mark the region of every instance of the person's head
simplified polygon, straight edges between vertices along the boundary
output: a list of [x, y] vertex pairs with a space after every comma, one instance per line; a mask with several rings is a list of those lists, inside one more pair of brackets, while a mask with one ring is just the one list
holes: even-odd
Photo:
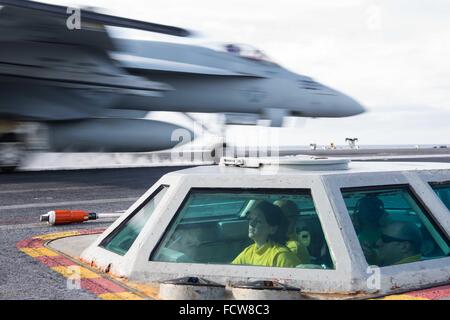
[[295, 228], [297, 220], [299, 213], [299, 209], [295, 203], [296, 202], [294, 202], [290, 200], [278, 200], [274, 202], [274, 206], [275, 205], [279, 207], [283, 213], [288, 223], [288, 228], [290, 232], [295, 231]]
[[381, 237], [377, 244], [379, 249], [379, 254], [381, 265], [392, 265], [401, 260], [421, 253], [422, 235], [418, 227], [413, 222], [393, 222], [383, 227], [381, 231]]
[[382, 201], [373, 195], [369, 195], [360, 199], [357, 203], [355, 207], [355, 214], [359, 227], [362, 228], [379, 227], [380, 223], [380, 220], [385, 213], [384, 209], [384, 205]]
[[258, 201], [250, 211], [249, 216], [249, 237], [258, 244], [264, 244], [270, 241], [280, 244], [284, 244], [287, 239], [287, 222], [280, 208], [267, 201]]

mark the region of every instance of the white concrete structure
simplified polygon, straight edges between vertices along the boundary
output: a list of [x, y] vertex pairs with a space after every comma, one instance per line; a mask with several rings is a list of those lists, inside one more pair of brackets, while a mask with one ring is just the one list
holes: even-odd
[[[182, 277], [197, 277], [232, 287], [233, 282], [270, 281], [275, 280], [291, 287], [300, 288], [303, 293], [331, 294], [365, 296], [381, 295], [414, 290], [427, 286], [437, 285], [449, 282], [450, 266], [450, 256], [372, 269], [369, 268], [342, 194], [342, 189], [357, 188], [404, 187], [415, 197], [447, 243], [450, 236], [450, 212], [431, 187], [430, 183], [450, 182], [450, 164], [424, 163], [384, 163], [378, 162], [350, 163], [346, 160], [316, 159], [290, 157], [279, 161], [248, 159], [224, 159], [220, 166], [197, 167], [170, 173], [164, 176], [156, 183], [94, 242], [81, 256], [83, 260], [111, 273], [131, 280], [156, 283]], [[198, 188], [219, 190], [309, 190], [334, 264], [334, 269], [283, 268], [221, 264], [151, 261], [164, 236], [175, 222], [180, 211], [191, 191]], [[122, 255], [106, 249], [103, 243], [111, 237], [161, 190], [158, 201], [153, 211], [129, 249]]]

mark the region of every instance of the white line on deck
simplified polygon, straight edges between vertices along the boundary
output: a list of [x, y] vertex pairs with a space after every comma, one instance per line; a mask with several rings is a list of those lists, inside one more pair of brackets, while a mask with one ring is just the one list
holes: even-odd
[[0, 194], [21, 193], [30, 192], [36, 192], [57, 191], [64, 191], [77, 190], [98, 189], [102, 189], [108, 187], [113, 188], [110, 186], [87, 186], [69, 187], [65, 187], [41, 188], [37, 187], [33, 189], [27, 189], [7, 190], [2, 190], [1, 189]]
[[[3, 231], [10, 230], [23, 229], [44, 228], [49, 228], [51, 227], [55, 229], [49, 229], [51, 230], [55, 230], [59, 227], [58, 226], [54, 227], [51, 226], [46, 223], [40, 222], [41, 223], [20, 224], [14, 224], [0, 225], [0, 230]], [[89, 225], [99, 224], [110, 223], [114, 222], [117, 219], [111, 218], [104, 219], [91, 221], [84, 223], [85, 227], [89, 227]], [[63, 225], [66, 226], [68, 225]]]
[[48, 225], [47, 224], [39, 223], [34, 223], [30, 224], [18, 224], [12, 225], [14, 224], [8, 225], [4, 225], [0, 226], [0, 230], [5, 230], [24, 229], [35, 228], [44, 227], [48, 227]]
[[80, 201], [54, 202], [55, 203], [35, 203], [19, 205], [14, 205], [0, 206], [0, 210], [22, 209], [33, 208], [57, 207], [61, 208], [65, 206], [77, 205], [88, 204], [100, 204], [109, 203], [126, 202], [130, 202], [138, 200], [134, 197], [132, 198], [127, 198], [105, 199], [90, 200]]

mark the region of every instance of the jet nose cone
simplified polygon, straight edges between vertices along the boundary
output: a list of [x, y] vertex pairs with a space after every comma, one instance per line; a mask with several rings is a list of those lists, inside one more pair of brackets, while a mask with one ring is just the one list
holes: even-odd
[[361, 104], [352, 98], [346, 96], [340, 101], [339, 106], [340, 104], [339, 109], [341, 112], [341, 116], [352, 116], [364, 113], [366, 110]]

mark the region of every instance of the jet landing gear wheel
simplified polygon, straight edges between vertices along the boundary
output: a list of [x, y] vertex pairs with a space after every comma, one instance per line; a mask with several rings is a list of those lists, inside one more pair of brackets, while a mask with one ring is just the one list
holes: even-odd
[[0, 167], [0, 171], [3, 173], [12, 173], [16, 171], [18, 167], [19, 166], [7, 166], [3, 167]]
[[19, 142], [11, 143], [0, 143], [0, 172], [7, 173], [11, 173], [15, 171], [21, 164], [22, 157], [24, 156], [24, 151], [23, 144]]

